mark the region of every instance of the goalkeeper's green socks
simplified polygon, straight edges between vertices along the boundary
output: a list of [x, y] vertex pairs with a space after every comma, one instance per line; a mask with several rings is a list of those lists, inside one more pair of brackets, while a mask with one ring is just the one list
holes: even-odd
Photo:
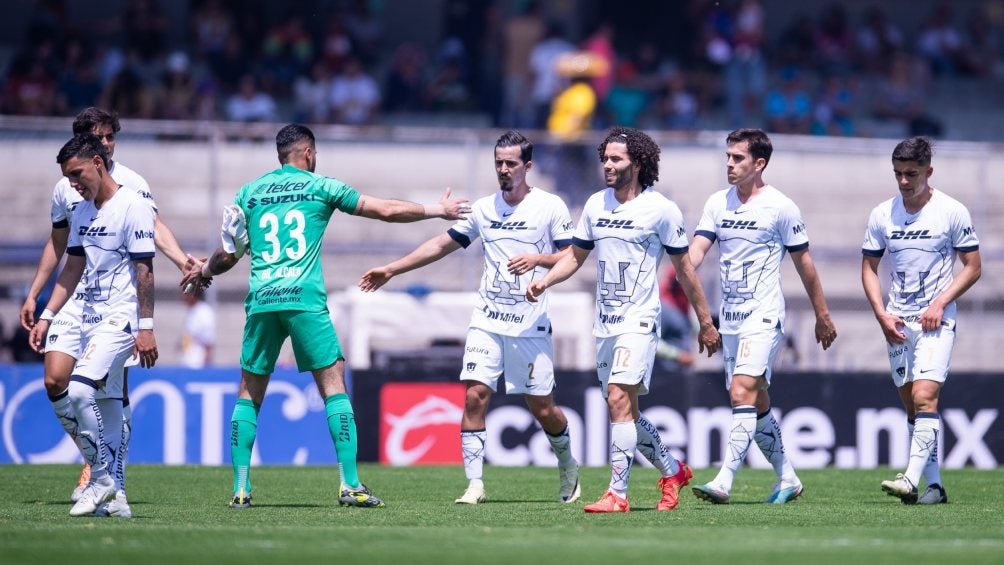
[[235, 496], [243, 490], [246, 495], [251, 493], [251, 485], [249, 473], [253, 446], [256, 438], [257, 424], [257, 419], [260, 407], [248, 399], [238, 398], [231, 418], [231, 454], [234, 476], [233, 492]]
[[348, 394], [340, 393], [325, 397], [325, 408], [329, 430], [334, 443], [339, 464], [342, 483], [353, 490], [360, 487], [356, 462], [357, 454], [357, 435], [353, 409]]

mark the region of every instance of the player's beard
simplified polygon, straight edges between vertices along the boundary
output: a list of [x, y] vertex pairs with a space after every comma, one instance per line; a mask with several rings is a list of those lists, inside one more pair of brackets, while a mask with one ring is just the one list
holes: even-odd
[[611, 181], [607, 183], [609, 187], [616, 189], [628, 186], [634, 180], [631, 168], [619, 172], [617, 171], [613, 171]]
[[511, 178], [507, 179], [501, 179], [500, 177], [499, 182], [500, 190], [503, 192], [510, 192], [514, 189], [514, 184]]

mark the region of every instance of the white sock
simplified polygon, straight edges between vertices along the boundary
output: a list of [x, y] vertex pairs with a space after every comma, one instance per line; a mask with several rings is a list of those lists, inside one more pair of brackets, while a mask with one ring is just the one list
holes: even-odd
[[101, 412], [104, 425], [104, 436], [109, 456], [109, 471], [115, 483], [116, 491], [124, 490], [124, 465], [122, 461], [122, 448], [124, 436], [122, 400], [115, 398], [104, 398], [96, 400], [98, 408]]
[[633, 421], [627, 422], [617, 422], [611, 424], [611, 443], [610, 447], [611, 469], [611, 478], [608, 490], [625, 499], [627, 494], [629, 479], [635, 451], [638, 441], [637, 429]]
[[757, 417], [754, 438], [760, 450], [772, 465], [780, 482], [787, 486], [801, 484], [784, 449], [780, 428], [770, 409], [766, 413]]
[[941, 423], [940, 416], [934, 412], [917, 413], [912, 437], [909, 462], [905, 475], [915, 486], [918, 484], [925, 467], [931, 461], [932, 453], [936, 455], [938, 439], [940, 433]]
[[[940, 467], [937, 442], [933, 447], [930, 458], [923, 470], [922, 476], [927, 486], [935, 484], [941, 484]], [[908, 424], [909, 440], [912, 446], [915, 423], [908, 420]]]
[[104, 436], [104, 425], [95, 398], [96, 389], [91, 385], [71, 380], [68, 389], [70, 399], [79, 430], [78, 438], [80, 448], [85, 460], [91, 467], [91, 480], [100, 479], [108, 475], [108, 467], [109, 457]]
[[123, 399], [123, 403], [122, 444], [121, 449], [122, 483], [122, 490], [125, 491], [126, 484], [125, 481], [125, 470], [128, 460], [128, 456], [131, 437], [131, 431], [132, 409], [130, 404], [125, 404], [129, 399]]
[[748, 405], [743, 405], [733, 408], [732, 428], [723, 458], [723, 465], [713, 482], [727, 493], [731, 490], [733, 481], [743, 462], [752, 443], [756, 425], [756, 410], [754, 406]]
[[482, 480], [483, 474], [483, 465], [487, 436], [486, 429], [478, 430], [461, 430], [461, 442], [465, 473], [468, 481], [478, 480]]
[[50, 401], [54, 410], [55, 414], [61, 425], [80, 450], [79, 433], [79, 428], [70, 398], [67, 390], [57, 396], [54, 401], [50, 396]]
[[552, 436], [545, 431], [545, 435], [550, 443], [553, 450], [558, 460], [559, 467], [569, 467], [578, 464], [571, 453], [570, 444], [570, 436], [567, 424], [563, 431], [557, 435]]
[[673, 457], [668, 448], [661, 441], [661, 437], [657, 428], [641, 414], [636, 422], [637, 440], [637, 450], [657, 468], [664, 477], [674, 475], [680, 470], [679, 462]]

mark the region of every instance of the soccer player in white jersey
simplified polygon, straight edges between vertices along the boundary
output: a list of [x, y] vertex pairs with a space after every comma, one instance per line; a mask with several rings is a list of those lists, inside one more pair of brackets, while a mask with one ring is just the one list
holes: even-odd
[[785, 254], [789, 254], [810, 300], [816, 317], [815, 336], [825, 351], [837, 337], [818, 275], [808, 249], [809, 242], [800, 211], [793, 201], [763, 180], [762, 176], [772, 154], [772, 142], [762, 130], [740, 128], [727, 136], [726, 164], [729, 188], [716, 192], [708, 199], [689, 251], [691, 262], [698, 268], [714, 242], [719, 244], [722, 300], [719, 318], [725, 360], [726, 382], [732, 408], [732, 426], [727, 442], [720, 471], [712, 481], [692, 489], [696, 497], [718, 504], [727, 504], [734, 479], [754, 441], [770, 462], [779, 478], [766, 502], [782, 505], [802, 495], [803, 487], [784, 450], [779, 426], [770, 411], [769, 388], [773, 361], [783, 341], [785, 304], [780, 284], [780, 267]]
[[638, 396], [648, 393], [660, 329], [659, 264], [664, 252], [668, 253], [700, 324], [699, 338], [700, 350], [713, 354], [721, 340], [713, 325], [707, 303], [687, 254], [688, 242], [681, 212], [677, 205], [651, 188], [658, 179], [659, 147], [649, 136], [636, 129], [614, 127], [597, 148], [608, 188], [593, 194], [587, 201], [573, 236], [572, 253], [565, 253], [545, 277], [529, 283], [527, 298], [535, 301], [548, 288], [567, 279], [583, 265], [593, 248], [597, 250], [596, 316], [592, 333], [596, 336], [598, 377], [609, 408], [611, 473], [609, 488], [598, 501], [583, 508], [590, 513], [629, 512], [627, 489], [636, 448], [662, 473], [658, 483], [662, 495], [657, 510], [672, 510], [679, 504], [679, 491], [692, 478], [692, 470], [684, 462], [676, 460], [662, 442], [657, 428], [640, 413]]
[[[70, 406], [66, 394], [72, 368], [80, 353], [82, 301], [75, 296], [81, 296], [84, 290], [82, 286], [52, 322], [44, 360], [44, 381], [46, 390], [57, 417], [62, 420], [70, 416]], [[70, 229], [69, 222], [73, 212], [82, 199], [64, 176], [56, 184], [53, 190], [50, 213], [52, 225], [49, 239], [43, 248], [35, 275], [20, 313], [22, 327], [30, 331], [34, 324], [38, 297], [58, 265], [66, 249]], [[108, 172], [118, 184], [137, 193], [156, 211], [156, 206], [146, 179], [121, 163], [113, 160], [120, 124], [116, 115], [96, 107], [90, 107], [78, 113], [71, 127], [74, 134], [93, 133], [99, 138], [108, 155]], [[186, 257], [172, 232], [157, 216], [155, 231], [155, 244], [180, 270], [185, 268]], [[116, 465], [115, 470], [124, 469], [131, 433], [131, 408], [129, 404], [127, 381], [124, 374], [121, 397], [109, 398], [105, 390], [99, 390], [97, 396], [100, 402], [119, 402], [123, 404], [124, 431], [120, 451], [121, 465]], [[110, 505], [113, 516], [128, 517], [130, 513], [124, 489]], [[89, 482], [89, 468], [85, 462], [78, 484], [71, 495], [71, 500], [75, 502]], [[135, 365], [138, 361], [132, 358], [126, 365]]]
[[553, 399], [554, 377], [552, 339], [546, 294], [536, 303], [525, 299], [525, 287], [552, 267], [571, 242], [573, 225], [566, 204], [557, 196], [527, 183], [527, 174], [532, 167], [533, 144], [517, 131], [509, 131], [498, 138], [494, 151], [496, 173], [501, 190], [474, 202], [470, 217], [460, 221], [446, 233], [428, 240], [406, 256], [364, 274], [359, 285], [363, 291], [374, 291], [395, 276], [434, 262], [480, 238], [484, 248], [484, 269], [477, 302], [470, 324], [460, 378], [467, 385], [464, 413], [461, 423], [461, 442], [468, 487], [456, 504], [478, 504], [486, 500], [483, 478], [483, 466], [487, 436], [485, 418], [492, 394], [496, 392], [498, 379], [504, 375], [507, 394], [523, 394], [528, 407], [543, 429], [558, 459], [560, 484], [558, 501], [571, 503], [580, 497], [578, 465], [571, 452], [567, 419]]
[[[941, 426], [938, 410], [939, 393], [947, 378], [956, 327], [956, 301], [982, 276], [979, 242], [968, 210], [964, 205], [928, 184], [933, 172], [931, 143], [922, 137], [914, 137], [898, 143], [892, 154], [892, 165], [900, 194], [875, 206], [870, 215], [863, 243], [862, 280], [865, 293], [886, 340], [892, 378], [905, 409], [911, 440], [908, 468], [893, 480], [881, 482], [882, 490], [908, 504], [935, 504], [947, 502], [947, 494], [941, 482], [937, 450]], [[887, 304], [883, 305], [878, 266], [886, 251], [891, 262]], [[917, 488], [923, 476], [927, 486], [919, 497]], [[956, 256], [963, 268], [953, 275]]]
[[135, 349], [144, 368], [153, 366], [158, 355], [153, 328], [153, 271], [155, 211], [139, 195], [120, 186], [109, 174], [107, 153], [94, 133], [77, 134], [61, 148], [57, 160], [71, 185], [84, 199], [73, 212], [65, 265], [46, 307], [29, 336], [31, 346], [40, 353], [45, 350], [51, 322], [82, 284], [81, 353], [74, 365], [66, 396], [70, 407], [70, 416], [59, 418], [65, 429], [76, 438], [90, 469], [90, 481], [70, 511], [71, 516], [91, 515], [115, 498], [123, 483], [111, 469], [121, 463], [118, 455], [123, 427], [121, 402], [97, 402], [95, 395], [101, 388], [109, 398], [121, 398], [122, 368]]

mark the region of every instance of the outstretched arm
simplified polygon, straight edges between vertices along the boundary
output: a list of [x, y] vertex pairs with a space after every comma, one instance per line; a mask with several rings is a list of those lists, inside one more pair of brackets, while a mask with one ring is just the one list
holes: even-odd
[[395, 276], [430, 264], [461, 248], [460, 244], [455, 241], [445, 233], [428, 240], [407, 255], [381, 267], [371, 269], [362, 276], [358, 284], [359, 288], [365, 292], [371, 292], [381, 287]]
[[818, 274], [807, 248], [791, 253], [793, 263], [807, 293], [814, 310], [816, 318], [815, 329], [816, 340], [826, 350], [837, 337], [835, 326], [831, 318]]
[[174, 233], [161, 219], [159, 213], [155, 215], [154, 238], [156, 248], [170, 259], [183, 274], [186, 269], [186, 264], [188, 257], [182, 249]]
[[424, 205], [406, 201], [390, 199], [383, 199], [365, 195], [360, 196], [354, 214], [368, 218], [388, 222], [405, 223], [434, 218], [440, 218], [448, 220], [456, 220], [463, 219], [470, 210], [467, 198], [451, 199], [451, 188], [446, 188], [444, 195], [436, 205]]
[[235, 266], [239, 260], [238, 256], [228, 252], [222, 246], [217, 248], [209, 259], [204, 262], [201, 262], [188, 255], [188, 266], [185, 270], [179, 286], [184, 289], [195, 288], [204, 288], [211, 284], [212, 277], [227, 272]]
[[699, 346], [699, 352], [707, 351], [709, 357], [717, 351], [721, 343], [720, 335], [714, 325], [707, 302], [695, 270], [688, 253], [682, 253], [669, 256], [676, 270], [676, 276], [697, 316], [700, 328], [698, 336]]
[[55, 271], [66, 249], [69, 233], [69, 227], [53, 227], [49, 238], [43, 248], [35, 274], [20, 312], [20, 323], [24, 329], [30, 331], [35, 323], [34, 317], [39, 295], [49, 279]]

